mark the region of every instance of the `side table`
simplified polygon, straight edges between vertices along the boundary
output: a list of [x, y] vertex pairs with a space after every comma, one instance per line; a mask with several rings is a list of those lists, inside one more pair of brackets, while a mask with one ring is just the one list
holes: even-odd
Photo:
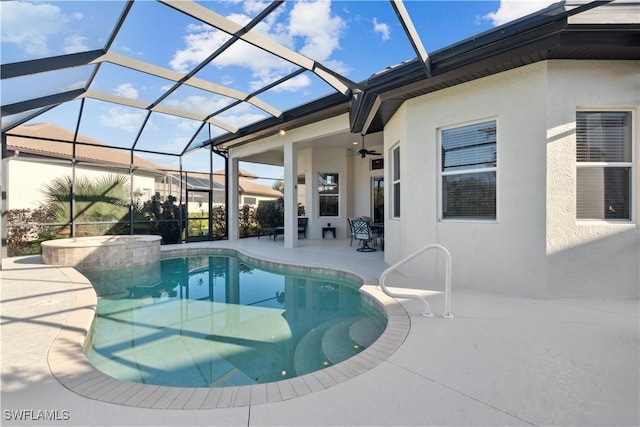
[[328, 231], [332, 233], [334, 240], [336, 237], [336, 228], [334, 227], [322, 227], [322, 234], [323, 240], [325, 237], [325, 233]]

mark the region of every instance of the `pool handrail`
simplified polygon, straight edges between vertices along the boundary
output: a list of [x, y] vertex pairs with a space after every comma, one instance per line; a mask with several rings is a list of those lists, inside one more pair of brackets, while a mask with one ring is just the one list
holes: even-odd
[[386, 280], [388, 275], [402, 265], [431, 249], [438, 249], [445, 253], [445, 310], [441, 317], [450, 318], [454, 317], [451, 311], [451, 254], [445, 247], [439, 244], [429, 244], [406, 257], [387, 268], [381, 275], [379, 281], [379, 285], [385, 294], [395, 298], [405, 298], [422, 300], [425, 305], [425, 311], [421, 314], [426, 317], [434, 317], [429, 304], [425, 297], [415, 294], [394, 293], [386, 287]]

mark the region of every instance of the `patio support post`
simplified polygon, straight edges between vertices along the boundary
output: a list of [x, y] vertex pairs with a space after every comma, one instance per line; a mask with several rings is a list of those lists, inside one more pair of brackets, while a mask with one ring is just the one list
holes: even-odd
[[8, 193], [7, 186], [7, 179], [8, 173], [7, 168], [8, 164], [7, 159], [7, 146], [6, 133], [1, 133], [1, 151], [0, 174], [0, 190], [1, 198], [0, 233], [1, 237], [0, 260], [0, 270], [2, 270], [2, 262], [7, 256], [8, 235], [7, 228], [7, 197]]
[[284, 248], [293, 248], [298, 246], [297, 193], [297, 145], [293, 142], [284, 144], [284, 207], [285, 211], [284, 220], [285, 229], [284, 240]]
[[228, 200], [227, 209], [228, 231], [228, 240], [234, 241], [239, 239], [239, 221], [238, 217], [239, 213], [239, 186], [238, 182], [239, 162], [237, 158], [230, 158], [228, 162], [228, 168], [226, 172], [228, 180], [228, 189], [227, 194]]

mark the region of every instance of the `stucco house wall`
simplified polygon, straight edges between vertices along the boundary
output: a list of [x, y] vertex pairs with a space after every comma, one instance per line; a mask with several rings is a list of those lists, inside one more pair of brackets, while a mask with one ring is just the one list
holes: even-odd
[[[310, 214], [314, 221], [309, 223], [308, 234], [309, 238], [322, 238], [322, 227], [326, 227], [330, 223], [332, 227], [336, 227], [336, 237], [343, 238], [347, 236], [347, 204], [348, 184], [350, 179], [345, 150], [338, 148], [334, 148], [324, 149], [319, 148], [313, 149], [312, 156], [312, 174], [311, 187], [314, 200]], [[318, 190], [319, 182], [319, 173], [339, 173], [338, 185], [339, 189], [339, 211], [337, 216], [320, 216], [319, 207], [319, 194]]]
[[[453, 281], [456, 286], [538, 297], [575, 294], [591, 294], [610, 276], [617, 283], [602, 293], [607, 295], [638, 294], [637, 264], [640, 257], [640, 242], [637, 225], [630, 223], [620, 226], [608, 224], [586, 225], [575, 223], [575, 108], [588, 105], [637, 107], [638, 81], [637, 63], [590, 64], [586, 62], [554, 61], [536, 63], [412, 99], [404, 104], [385, 128], [385, 150], [388, 159], [393, 146], [399, 142], [401, 150], [401, 219], [395, 220], [390, 217], [390, 203], [386, 205], [387, 229], [385, 258], [391, 264], [429, 243], [440, 243], [450, 250], [453, 260]], [[494, 118], [497, 124], [497, 216], [496, 221], [440, 220], [439, 129]], [[414, 262], [406, 268], [407, 273], [436, 280], [437, 257], [432, 260]], [[614, 247], [620, 247], [607, 263], [607, 253]], [[387, 183], [385, 200], [391, 200], [391, 186]], [[390, 167], [385, 167], [385, 180], [390, 183]], [[636, 178], [635, 192], [637, 201], [638, 186]]]
[[[640, 103], [640, 61], [548, 61], [547, 134], [547, 221], [547, 272], [546, 283], [548, 295], [561, 296], [621, 296], [638, 295], [640, 291], [640, 229], [637, 224], [640, 217], [638, 206], [640, 190], [640, 150], [638, 142]], [[633, 127], [633, 154], [635, 158], [635, 175], [633, 181], [634, 197], [632, 201], [633, 221], [576, 221], [576, 161], [575, 114], [578, 109], [624, 110], [635, 112], [635, 123]]]
[[[347, 156], [352, 174], [352, 190], [349, 191], [350, 199], [348, 216], [352, 217], [369, 216], [373, 218], [372, 209], [372, 177], [383, 176], [383, 170], [371, 170], [371, 160], [384, 158], [381, 156], [375, 156], [367, 155], [364, 159], [357, 151], [361, 146], [356, 146], [352, 153], [348, 153]], [[366, 149], [383, 153], [383, 146], [370, 145], [368, 144]]]

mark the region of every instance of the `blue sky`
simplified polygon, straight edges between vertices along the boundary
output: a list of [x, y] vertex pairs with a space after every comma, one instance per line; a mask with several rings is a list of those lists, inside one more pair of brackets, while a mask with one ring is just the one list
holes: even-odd
[[[298, 0], [286, 2], [255, 28], [258, 33], [318, 62], [356, 82], [364, 80], [373, 73], [416, 57], [388, 1], [328, 1]], [[0, 54], [3, 64], [102, 48], [124, 6], [124, 1], [1, 1], [0, 8], [2, 21]], [[228, 35], [157, 2], [137, 1], [115, 40], [112, 51], [180, 73], [188, 72], [228, 39]], [[408, 0], [404, 3], [428, 53], [432, 52], [552, 4], [549, 0], [455, 1]], [[243, 42], [237, 43], [195, 76], [249, 94], [292, 71], [297, 67]], [[106, 143], [126, 147], [131, 146], [144, 117], [144, 112], [125, 106], [94, 101], [85, 106], [80, 133]], [[154, 101], [174, 82], [137, 73], [123, 67], [107, 64], [100, 69], [91, 89], [149, 103]], [[37, 75], [19, 82], [2, 81], [2, 105], [8, 104], [44, 94], [54, 85], [61, 91], [84, 86], [92, 67], [79, 67], [74, 70], [49, 74], [45, 80]], [[154, 113], [135, 147], [179, 152], [194, 133], [196, 125], [189, 121]], [[311, 72], [305, 73], [260, 95], [259, 99], [281, 112], [330, 93], [334, 89]], [[165, 100], [166, 106], [191, 111], [215, 111], [233, 100], [184, 85]], [[247, 23], [269, 3], [256, 0], [199, 1], [198, 4], [240, 25]], [[224, 113], [220, 119], [231, 126], [239, 127], [269, 117], [265, 110], [245, 104]], [[50, 111], [34, 121], [53, 121], [71, 129], [80, 103], [75, 101]], [[200, 154], [184, 162], [202, 165], [204, 157]], [[225, 133], [224, 129], [214, 129], [217, 134]], [[208, 135], [198, 135], [198, 141]], [[161, 162], [151, 156], [148, 160]]]

